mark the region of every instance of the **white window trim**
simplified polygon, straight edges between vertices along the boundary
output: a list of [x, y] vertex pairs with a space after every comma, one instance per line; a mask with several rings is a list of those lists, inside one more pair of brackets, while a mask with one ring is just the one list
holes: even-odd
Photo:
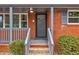
[[19, 14], [19, 28], [21, 28], [21, 14]]
[[3, 18], [3, 27], [0, 27], [1, 28], [6, 28], [5, 25], [5, 15], [9, 15], [9, 13], [0, 13], [1, 16], [2, 14]]
[[[27, 21], [26, 22], [27, 22], [27, 27], [23, 27], [23, 28], [28, 28], [28, 12], [25, 13], [13, 13], [13, 14], [18, 14], [19, 15], [19, 27], [18, 28], [22, 28], [21, 26], [21, 15], [24, 14], [27, 16]], [[7, 28], [5, 27], [5, 16], [7, 14], [9, 15], [9, 12], [7, 13], [6, 12], [3, 12], [2, 13], [0, 12], [0, 15], [2, 15], [3, 18], [3, 27], [0, 27], [0, 28]], [[22, 7], [18, 7], [18, 8], [22, 8]], [[3, 10], [6, 10], [3, 8]], [[14, 26], [13, 28], [15, 28]], [[16, 7], [17, 8], [17, 7]], [[24, 7], [23, 7], [24, 8]], [[10, 24], [9, 24], [10, 25]]]
[[27, 14], [27, 29], [29, 24], [28, 21], [28, 12]]
[[[70, 18], [68, 13], [71, 11], [75, 12], [79, 12], [79, 10], [73, 10], [75, 9], [71, 10], [68, 10], [67, 13], [67, 24], [70, 25], [79, 25], [79, 23], [69, 23], [69, 18]], [[73, 16], [72, 18], [74, 18]]]
[[5, 15], [8, 14], [9, 16], [9, 13], [0, 13], [1, 16], [2, 14], [3, 20], [2, 18], [3, 22], [3, 27], [0, 27], [1, 28], [5, 28]]
[[[22, 14], [27, 16], [27, 27], [26, 28], [28, 28], [28, 13], [14, 13], [12, 14], [19, 15], [19, 28], [22, 28], [21, 25], [21, 16]], [[17, 27], [12, 27], [15, 28]], [[22, 27], [24, 28], [26, 27]]]
[[[27, 16], [27, 27], [26, 28], [28, 28], [28, 13], [14, 13], [12, 14], [19, 15], [19, 27], [17, 28], [22, 28], [21, 25], [21, 15], [23, 14]], [[0, 27], [1, 28], [6, 28], [5, 25], [5, 15], [8, 14], [9, 16], [9, 13], [0, 13], [1, 16], [2, 14], [3, 18], [3, 27]], [[17, 27], [12, 27], [15, 28]], [[26, 27], [22, 27], [24, 28]]]
[[3, 28], [5, 28], [5, 14], [3, 14]]

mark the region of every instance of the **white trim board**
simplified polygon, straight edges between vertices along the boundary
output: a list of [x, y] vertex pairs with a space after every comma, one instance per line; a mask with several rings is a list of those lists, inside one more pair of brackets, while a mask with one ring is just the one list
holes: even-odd
[[79, 4], [79, 0], [67, 0], [69, 1], [65, 0], [1, 0], [0, 3], [1, 4]]

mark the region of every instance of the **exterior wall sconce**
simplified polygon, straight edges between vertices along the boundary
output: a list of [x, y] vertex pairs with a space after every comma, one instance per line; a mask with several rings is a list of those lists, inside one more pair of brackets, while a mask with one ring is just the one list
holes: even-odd
[[32, 7], [31, 9], [30, 7], [30, 13], [33, 13], [34, 12]]
[[33, 24], [35, 21], [36, 20], [32, 20]]

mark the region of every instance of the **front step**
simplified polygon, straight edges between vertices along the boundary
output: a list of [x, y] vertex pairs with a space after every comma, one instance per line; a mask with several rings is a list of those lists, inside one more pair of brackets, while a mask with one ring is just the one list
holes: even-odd
[[32, 55], [48, 55], [48, 47], [31, 47], [30, 50], [29, 54]]
[[43, 44], [40, 43], [36, 44], [31, 44], [30, 47], [48, 47], [48, 44]]
[[29, 48], [30, 51], [29, 52], [30, 55], [48, 55], [48, 47], [47, 40], [46, 40], [43, 38], [37, 38], [37, 40], [31, 40], [30, 50]]

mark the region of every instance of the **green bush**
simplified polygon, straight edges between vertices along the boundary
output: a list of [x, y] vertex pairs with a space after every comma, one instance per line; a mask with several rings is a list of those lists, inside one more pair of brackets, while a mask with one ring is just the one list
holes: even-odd
[[58, 44], [59, 50], [58, 54], [65, 55], [79, 55], [79, 37], [69, 35], [65, 35], [60, 37], [59, 38]]
[[9, 45], [11, 53], [15, 55], [23, 55], [24, 53], [24, 44], [23, 40], [16, 40], [12, 42], [9, 44]]

